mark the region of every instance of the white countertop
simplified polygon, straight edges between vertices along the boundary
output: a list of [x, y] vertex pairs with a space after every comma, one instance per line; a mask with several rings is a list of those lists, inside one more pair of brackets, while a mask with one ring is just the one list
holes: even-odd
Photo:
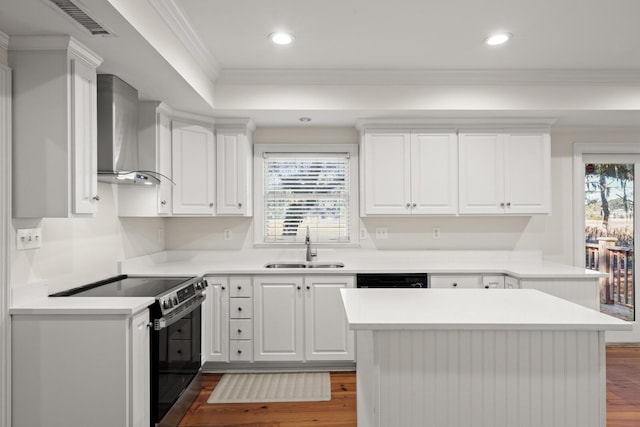
[[46, 297], [27, 302], [11, 307], [9, 311], [10, 315], [128, 315], [132, 315], [145, 309], [154, 302], [154, 298], [150, 297]]
[[461, 330], [631, 330], [632, 324], [536, 290], [526, 289], [494, 289], [489, 291], [482, 289], [404, 289], [400, 292], [393, 289], [340, 289], [350, 328], [358, 330], [408, 330], [415, 329]]
[[227, 251], [167, 251], [127, 260], [121, 262], [121, 274], [176, 275], [272, 274], [340, 274], [373, 273], [405, 273], [424, 272], [434, 274], [507, 274], [520, 279], [551, 278], [578, 279], [604, 277], [601, 273], [582, 268], [543, 261], [538, 252], [522, 251], [446, 251], [329, 249], [319, 247], [318, 252], [318, 262], [340, 262], [344, 264], [344, 268], [313, 268], [270, 269], [263, 267], [270, 262], [304, 262], [304, 248], [280, 250], [274, 249], [262, 249]]

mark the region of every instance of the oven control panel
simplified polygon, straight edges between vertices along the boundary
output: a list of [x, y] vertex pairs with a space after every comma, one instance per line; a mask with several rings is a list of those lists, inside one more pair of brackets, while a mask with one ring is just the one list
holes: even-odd
[[182, 305], [188, 305], [190, 301], [198, 299], [202, 296], [208, 284], [204, 278], [199, 278], [181, 285], [178, 289], [175, 289], [164, 295], [158, 300], [163, 313], [167, 313], [177, 308]]

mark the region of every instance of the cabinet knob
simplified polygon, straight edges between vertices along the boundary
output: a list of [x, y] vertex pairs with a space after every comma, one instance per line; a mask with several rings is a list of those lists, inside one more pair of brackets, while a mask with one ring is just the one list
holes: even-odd
[[503, 201], [501, 204], [500, 202], [500, 207], [504, 208], [505, 207], [505, 203]]
[[306, 289], [309, 290], [310, 290], [310, 286], [306, 286]]
[[213, 207], [214, 205], [214, 204], [212, 201], [210, 204], [209, 202], [209, 207]]
[[297, 289], [300, 290], [301, 288], [301, 286], [297, 286]]
[[452, 285], [453, 287], [457, 287], [459, 285], [457, 283], [453, 283]]
[[182, 354], [182, 350], [177, 350], [177, 354]]
[[506, 206], [509, 207], [511, 206], [511, 202], [507, 202]]
[[409, 204], [408, 202], [406, 205], [406, 208], [410, 208], [411, 206], [410, 202]]
[[242, 311], [242, 307], [238, 307], [237, 311], [238, 310], [240, 313]]
[[96, 201], [100, 201], [100, 196], [98, 195], [96, 195], [91, 198]]
[[225, 290], [225, 287], [223, 286], [221, 286], [221, 290]]
[[241, 208], [242, 208], [242, 203], [238, 203], [238, 207]]
[[166, 200], [163, 200], [160, 202], [162, 206], [165, 206], [167, 204]]
[[239, 328], [237, 331], [238, 334], [241, 334], [242, 332], [241, 328], [240, 330]]
[[415, 204], [414, 202], [412, 205], [412, 208], [416, 208], [417, 206], [416, 202]]
[[240, 285], [236, 287], [238, 288], [236, 289], [241, 290], [242, 288], [242, 286]]
[[182, 330], [181, 329], [177, 329], [178, 334], [179, 333], [182, 333]]
[[238, 355], [242, 354], [242, 350], [237, 350], [237, 354], [240, 354]]
[[485, 287], [484, 285], [485, 289], [489, 289], [489, 285], [485, 285]]

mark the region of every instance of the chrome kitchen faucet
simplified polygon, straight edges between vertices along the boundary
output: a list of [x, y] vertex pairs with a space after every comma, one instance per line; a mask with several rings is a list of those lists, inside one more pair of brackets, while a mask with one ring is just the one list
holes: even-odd
[[317, 257], [317, 251], [316, 249], [312, 249], [311, 247], [310, 230], [308, 225], [306, 228], [306, 236], [305, 240], [306, 250], [306, 261], [309, 262], [315, 260]]

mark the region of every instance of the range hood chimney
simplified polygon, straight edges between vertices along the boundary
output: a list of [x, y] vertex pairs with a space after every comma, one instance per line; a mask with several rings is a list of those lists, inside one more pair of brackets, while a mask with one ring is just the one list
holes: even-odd
[[162, 175], [157, 172], [139, 170], [138, 165], [138, 94], [137, 90], [116, 76], [108, 74], [98, 74], [97, 79], [97, 109], [98, 163], [98, 181], [121, 184], [145, 184], [149, 185], [158, 184]]

